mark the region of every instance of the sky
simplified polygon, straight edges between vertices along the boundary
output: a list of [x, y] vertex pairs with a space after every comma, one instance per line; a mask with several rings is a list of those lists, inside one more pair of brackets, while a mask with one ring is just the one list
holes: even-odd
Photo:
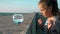
[[[7, 13], [5, 12], [10, 13], [33, 13], [33, 11], [39, 12], [37, 11], [39, 11], [38, 6], [38, 4], [39, 0], [0, 0], [0, 12]], [[58, 4], [60, 8], [60, 0], [58, 0]]]

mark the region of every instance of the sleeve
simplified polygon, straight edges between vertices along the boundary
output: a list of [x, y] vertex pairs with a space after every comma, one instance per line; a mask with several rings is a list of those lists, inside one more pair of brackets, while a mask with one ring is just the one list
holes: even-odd
[[[53, 23], [54, 25], [53, 30], [56, 29], [58, 34], [59, 32], [60, 34], [60, 20], [56, 19]], [[55, 28], [54, 29], [54, 27], [55, 27]]]
[[56, 23], [55, 21], [57, 29], [60, 34], [60, 20], [56, 20]]

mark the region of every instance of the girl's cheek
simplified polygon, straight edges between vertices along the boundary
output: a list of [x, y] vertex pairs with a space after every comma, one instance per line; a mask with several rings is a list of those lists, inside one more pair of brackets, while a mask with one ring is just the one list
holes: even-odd
[[46, 10], [45, 14], [48, 18], [49, 15], [49, 12], [47, 11]]
[[44, 10], [42, 13], [42, 15], [46, 17], [46, 14]]

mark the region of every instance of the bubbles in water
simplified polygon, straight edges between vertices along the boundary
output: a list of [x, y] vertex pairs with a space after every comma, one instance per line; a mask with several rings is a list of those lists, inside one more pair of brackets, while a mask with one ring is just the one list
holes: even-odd
[[24, 21], [23, 16], [22, 14], [14, 14], [13, 17], [13, 22], [17, 24], [23, 23], [23, 19]]

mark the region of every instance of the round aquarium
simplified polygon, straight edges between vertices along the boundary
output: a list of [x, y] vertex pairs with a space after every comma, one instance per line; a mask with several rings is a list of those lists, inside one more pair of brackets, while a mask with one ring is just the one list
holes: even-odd
[[13, 22], [17, 24], [19, 24], [23, 23], [23, 19], [24, 21], [23, 16], [22, 14], [14, 14], [13, 17]]

